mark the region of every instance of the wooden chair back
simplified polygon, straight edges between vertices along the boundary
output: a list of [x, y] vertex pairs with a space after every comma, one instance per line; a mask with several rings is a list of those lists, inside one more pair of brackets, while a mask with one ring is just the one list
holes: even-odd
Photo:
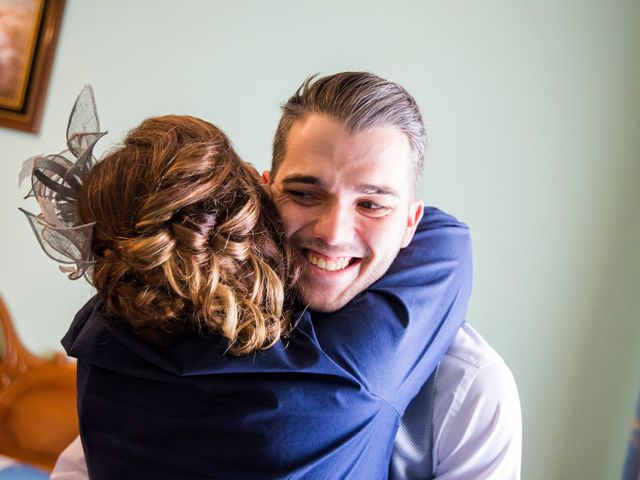
[[4, 353], [0, 359], [0, 453], [24, 462], [51, 470], [59, 454], [78, 434], [75, 369], [75, 364], [70, 362], [64, 354], [60, 352], [51, 359], [45, 359], [32, 355], [19, 340], [5, 304], [0, 296], [0, 309], [1, 333], [4, 346]]

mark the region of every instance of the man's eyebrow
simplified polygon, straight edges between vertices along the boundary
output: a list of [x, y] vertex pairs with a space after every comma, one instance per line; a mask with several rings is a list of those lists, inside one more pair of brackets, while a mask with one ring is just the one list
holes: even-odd
[[389, 195], [399, 197], [399, 193], [394, 189], [390, 187], [377, 185], [367, 184], [361, 184], [356, 187], [356, 191], [363, 194], [376, 195]]
[[307, 175], [303, 175], [293, 174], [284, 178], [282, 181], [283, 184], [300, 183], [312, 185], [317, 186], [321, 186], [321, 182], [318, 177]]
[[[361, 184], [355, 187], [355, 191], [362, 194], [371, 195], [390, 195], [396, 197], [400, 197], [399, 193], [394, 189], [390, 187], [370, 184]], [[309, 175], [292, 174], [284, 178], [282, 182], [283, 184], [300, 183], [320, 187], [322, 187], [322, 181], [317, 177]]]

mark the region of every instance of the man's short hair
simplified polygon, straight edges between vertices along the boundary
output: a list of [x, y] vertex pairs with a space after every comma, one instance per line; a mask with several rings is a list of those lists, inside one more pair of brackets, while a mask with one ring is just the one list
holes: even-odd
[[404, 88], [395, 83], [368, 72], [343, 72], [323, 77], [312, 76], [306, 79], [296, 92], [282, 107], [283, 113], [277, 128], [273, 144], [271, 178], [274, 178], [286, 154], [288, 135], [293, 124], [311, 114], [325, 114], [344, 124], [350, 133], [354, 134], [369, 128], [379, 126], [393, 126], [405, 133], [409, 141], [411, 153], [410, 184], [415, 190], [422, 176], [424, 153], [426, 145], [426, 133], [421, 113], [415, 100]]

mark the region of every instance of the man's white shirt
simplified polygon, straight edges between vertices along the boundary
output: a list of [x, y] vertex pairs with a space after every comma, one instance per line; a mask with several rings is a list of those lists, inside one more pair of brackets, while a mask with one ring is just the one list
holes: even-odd
[[464, 323], [440, 364], [434, 401], [433, 428], [433, 453], [435, 476], [438, 480], [459, 480], [482, 479], [519, 480], [521, 469], [522, 435], [522, 422], [519, 396], [512, 373], [498, 353], [468, 324]]
[[[520, 404], [516, 385], [510, 370], [502, 359], [470, 325], [464, 323], [440, 364], [435, 393], [433, 419], [433, 461], [436, 480], [479, 480], [484, 479], [519, 480], [521, 467], [522, 427]], [[89, 479], [81, 443], [78, 436], [62, 453], [51, 475], [51, 480], [80, 480]], [[419, 460], [419, 451], [415, 459], [407, 458], [408, 462]], [[410, 451], [404, 454], [411, 456]]]

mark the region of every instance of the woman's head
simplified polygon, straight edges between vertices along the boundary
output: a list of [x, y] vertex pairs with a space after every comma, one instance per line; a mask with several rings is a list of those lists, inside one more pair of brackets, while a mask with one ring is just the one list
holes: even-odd
[[95, 262], [92, 279], [110, 317], [127, 324], [140, 336], [148, 341], [161, 344], [190, 333], [206, 334], [215, 330], [229, 340], [229, 352], [240, 355], [271, 346], [289, 329], [288, 312], [293, 300], [292, 285], [297, 274], [294, 258], [287, 247], [277, 213], [255, 169], [238, 157], [224, 133], [206, 121], [186, 116], [165, 116], [148, 119], [128, 134], [121, 147], [109, 154], [91, 171], [82, 188], [78, 208], [81, 221], [95, 223], [92, 246]]

